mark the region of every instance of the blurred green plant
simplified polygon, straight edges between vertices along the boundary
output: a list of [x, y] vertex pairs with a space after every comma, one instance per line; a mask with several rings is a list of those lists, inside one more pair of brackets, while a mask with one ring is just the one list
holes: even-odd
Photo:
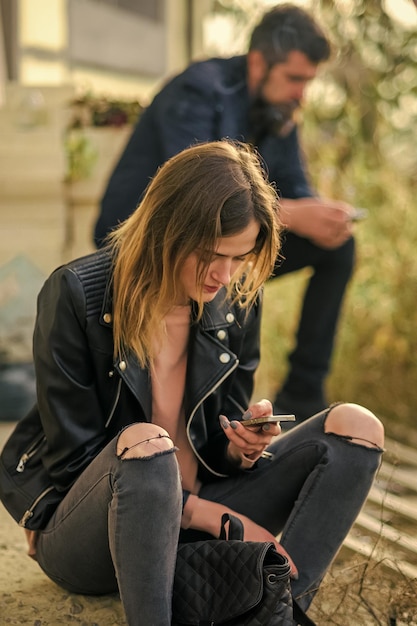
[[[348, 399], [363, 403], [390, 421], [389, 430], [399, 424], [414, 426], [417, 409], [417, 316], [415, 310], [417, 279], [417, 258], [414, 250], [417, 233], [416, 195], [417, 177], [417, 27], [406, 27], [387, 12], [386, 3], [379, 0], [353, 0], [349, 2], [322, 0], [314, 6], [337, 51], [324, 82], [309, 99], [305, 114], [303, 135], [313, 183], [325, 195], [346, 200], [355, 206], [363, 206], [369, 210], [369, 219], [356, 227], [357, 251], [357, 266], [344, 307], [329, 385], [331, 400]], [[328, 98], [326, 86], [331, 90]]]
[[70, 101], [70, 117], [65, 134], [64, 143], [67, 165], [65, 182], [72, 183], [90, 178], [98, 158], [98, 152], [90, 138], [87, 129], [92, 128], [118, 128], [134, 124], [144, 109], [138, 100], [126, 101], [106, 98], [89, 93]]
[[[311, 86], [301, 117], [303, 144], [313, 184], [321, 195], [343, 200], [369, 210], [369, 218], [356, 226], [357, 268], [345, 300], [328, 386], [329, 400], [348, 400], [363, 403], [383, 417], [389, 432], [398, 434], [397, 427], [416, 426], [417, 402], [417, 318], [416, 310], [417, 256], [414, 250], [417, 239], [417, 213], [416, 206], [417, 174], [417, 22], [400, 20], [400, 6], [380, 0], [318, 0], [314, 5], [314, 14], [333, 42], [334, 56]], [[302, 294], [308, 273], [307, 269], [296, 276], [287, 276], [266, 285], [261, 367], [257, 377], [256, 396], [272, 397], [287, 371], [286, 355], [290, 351], [297, 326]], [[217, 0], [219, 13], [232, 15], [239, 29], [254, 23], [265, 9], [265, 3], [246, 0]], [[409, 1], [413, 17], [416, 9]]]
[[83, 131], [70, 129], [66, 133], [64, 142], [64, 146], [66, 157], [66, 171], [65, 182], [72, 183], [89, 178], [91, 175], [98, 158], [98, 153], [91, 141]]
[[68, 129], [79, 129], [89, 127], [119, 127], [128, 124], [134, 124], [143, 110], [142, 104], [137, 100], [124, 100], [107, 98], [102, 96], [95, 96], [91, 93], [87, 93], [70, 101], [70, 108], [71, 114]]

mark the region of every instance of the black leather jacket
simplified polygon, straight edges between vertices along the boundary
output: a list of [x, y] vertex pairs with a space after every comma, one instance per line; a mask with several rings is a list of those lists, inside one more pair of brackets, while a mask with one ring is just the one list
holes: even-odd
[[[14, 517], [28, 527], [41, 527], [45, 521], [28, 524], [21, 517], [25, 511], [16, 511], [12, 501], [18, 489], [27, 490], [26, 521], [34, 517], [33, 502], [41, 509], [37, 501], [45, 489], [52, 500], [46, 516], [50, 516], [57, 502], [96, 455], [123, 427], [134, 422], [151, 420], [151, 393], [149, 372], [139, 366], [134, 356], [113, 360], [113, 350], [110, 253], [103, 250], [58, 268], [48, 279], [40, 292], [34, 338], [34, 350], [37, 381], [37, 404], [27, 417], [20, 421], [2, 454], [0, 473], [0, 497]], [[253, 307], [248, 315], [237, 306], [224, 301], [224, 293], [220, 293], [214, 301], [205, 305], [203, 319], [191, 325], [185, 398], [185, 408], [188, 438], [199, 462], [199, 477], [204, 482], [221, 478], [236, 471], [226, 458], [225, 449], [228, 442], [217, 420], [220, 413], [232, 419], [240, 416], [248, 406], [253, 389], [253, 376], [259, 361], [260, 301]], [[42, 485], [35, 478], [35, 468], [42, 466]]]

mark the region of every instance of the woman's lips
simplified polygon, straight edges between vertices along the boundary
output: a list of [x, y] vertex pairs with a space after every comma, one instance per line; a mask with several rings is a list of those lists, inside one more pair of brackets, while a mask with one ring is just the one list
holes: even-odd
[[204, 291], [208, 293], [216, 293], [220, 288], [219, 286], [211, 287], [213, 286], [204, 285]]

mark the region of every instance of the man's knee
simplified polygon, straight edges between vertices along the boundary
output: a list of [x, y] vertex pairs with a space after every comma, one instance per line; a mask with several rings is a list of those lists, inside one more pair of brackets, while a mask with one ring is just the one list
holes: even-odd
[[357, 443], [372, 448], [384, 448], [384, 428], [382, 423], [371, 411], [360, 405], [352, 403], [344, 403], [335, 406], [330, 410], [325, 422], [325, 432], [337, 434], [350, 439], [353, 443]]
[[352, 274], [355, 266], [356, 258], [356, 246], [354, 237], [352, 236], [345, 244], [338, 249], [339, 254], [338, 255], [339, 265], [344, 269], [345, 273], [349, 276]]
[[123, 430], [118, 437], [117, 446], [117, 456], [122, 459], [133, 458], [144, 458], [153, 456], [158, 453], [174, 449], [174, 445], [167, 431], [161, 427], [155, 424], [144, 422], [132, 424]]

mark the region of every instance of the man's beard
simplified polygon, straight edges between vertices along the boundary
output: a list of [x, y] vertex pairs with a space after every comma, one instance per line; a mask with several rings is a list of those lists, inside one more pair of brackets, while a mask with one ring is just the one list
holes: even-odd
[[267, 135], [273, 135], [283, 137], [287, 136], [294, 127], [294, 112], [299, 107], [299, 103], [295, 101], [288, 103], [282, 103], [278, 105], [272, 105], [265, 101], [259, 93], [253, 100], [251, 104], [249, 114], [250, 136], [254, 144], [258, 143]]

